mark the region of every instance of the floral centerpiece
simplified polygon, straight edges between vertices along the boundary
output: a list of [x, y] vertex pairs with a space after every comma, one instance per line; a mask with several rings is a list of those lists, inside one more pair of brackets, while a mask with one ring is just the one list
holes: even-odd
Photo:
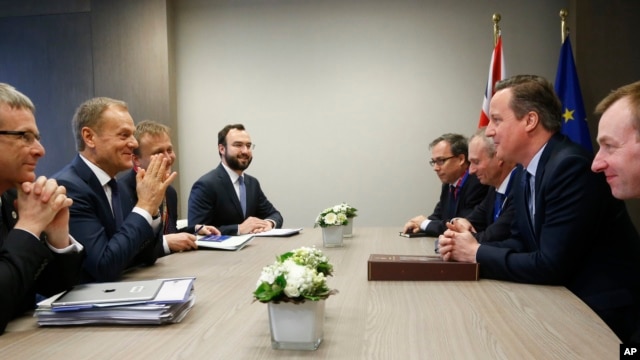
[[315, 227], [319, 226], [324, 228], [329, 226], [333, 226], [346, 225], [348, 222], [347, 218], [346, 207], [340, 205], [336, 205], [325, 209], [317, 216], [314, 226]]
[[347, 203], [343, 203], [339, 205], [344, 209], [344, 210], [346, 214], [347, 218], [352, 218], [357, 216], [357, 212], [358, 210], [354, 207], [350, 205]]
[[332, 275], [333, 269], [326, 256], [318, 248], [302, 247], [276, 257], [275, 264], [264, 267], [259, 278], [253, 295], [255, 300], [268, 304], [269, 320], [272, 348], [277, 349], [310, 350], [316, 350], [322, 341], [324, 320], [325, 300], [331, 295], [337, 293], [337, 289], [329, 289], [325, 278]]
[[263, 303], [272, 302], [288, 302], [299, 303], [309, 300], [315, 301], [327, 298], [331, 295], [337, 293], [337, 290], [329, 289], [325, 278], [332, 275], [333, 267], [328, 261], [327, 257], [318, 248], [302, 247], [276, 257], [274, 264], [264, 267], [256, 286], [254, 293], [254, 299]]

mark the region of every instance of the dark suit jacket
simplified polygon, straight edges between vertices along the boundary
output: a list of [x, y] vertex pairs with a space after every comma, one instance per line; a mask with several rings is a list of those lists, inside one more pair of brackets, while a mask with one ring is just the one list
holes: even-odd
[[[449, 184], [442, 184], [440, 199], [435, 208], [433, 213], [428, 218], [430, 221], [425, 231], [430, 236], [439, 236], [447, 229], [445, 223], [454, 217], [462, 217], [466, 218], [473, 210], [485, 197], [489, 187], [481, 184], [475, 175], [469, 174], [466, 181], [460, 189], [457, 196], [458, 200], [452, 204], [449, 200]], [[451, 213], [455, 214], [450, 217], [445, 214]], [[450, 207], [455, 207], [452, 212]]]
[[76, 284], [80, 279], [80, 269], [84, 253], [74, 253], [58, 254], [53, 252], [39, 239], [25, 230], [13, 229], [17, 221], [17, 213], [14, 207], [16, 196], [16, 190], [10, 190], [2, 194], [2, 205], [0, 212], [3, 224], [0, 228], [0, 332], [1, 335], [4, 331], [8, 322], [26, 310], [33, 309], [35, 305], [35, 292], [48, 297], [67, 289]]
[[252, 216], [262, 219], [272, 219], [276, 224], [276, 228], [282, 228], [283, 219], [280, 213], [269, 201], [263, 192], [257, 179], [244, 173], [245, 180], [247, 204], [247, 217], [243, 215], [241, 205], [230, 178], [221, 163], [218, 167], [202, 176], [192, 187], [188, 202], [188, 225], [205, 224], [216, 226], [224, 234], [236, 235], [240, 224], [247, 218]]
[[479, 243], [504, 240], [510, 237], [512, 224], [515, 214], [515, 209], [513, 205], [513, 191], [515, 179], [515, 171], [511, 177], [507, 188], [506, 199], [498, 217], [494, 222], [494, 204], [496, 196], [496, 189], [492, 186], [488, 191], [484, 199], [471, 213], [467, 218], [478, 232], [475, 235]]
[[516, 215], [511, 237], [504, 241], [481, 244], [476, 256], [482, 277], [538, 284], [564, 285], [599, 314], [624, 342], [628, 339], [637, 318], [637, 309], [639, 304], [638, 289], [640, 282], [640, 273], [638, 257], [638, 246], [640, 239], [628, 216], [624, 203], [613, 198], [603, 174], [595, 174], [590, 169], [593, 156], [562, 135], [556, 134], [549, 141], [540, 158], [535, 179], [535, 228], [530, 225], [524, 186], [524, 170], [518, 172], [513, 192]]
[[83, 265], [83, 282], [94, 282], [118, 281], [125, 269], [140, 265], [149, 265], [154, 263], [162, 246], [162, 231], [155, 232], [144, 217], [132, 211], [134, 204], [126, 186], [119, 186], [122, 211], [124, 220], [120, 229], [116, 229], [112, 211], [103, 188], [95, 175], [82, 159], [77, 155], [72, 162], [54, 176], [60, 184], [65, 186], [67, 190], [67, 195], [73, 199], [69, 226], [70, 232], [75, 239], [83, 244], [87, 256]]

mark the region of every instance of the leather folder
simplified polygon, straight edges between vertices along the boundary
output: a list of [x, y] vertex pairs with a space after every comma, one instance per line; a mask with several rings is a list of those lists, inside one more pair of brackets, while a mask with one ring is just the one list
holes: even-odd
[[368, 261], [368, 280], [373, 281], [377, 280], [384, 281], [445, 281], [478, 280], [479, 272], [479, 264], [448, 261], [443, 261], [439, 256], [417, 255], [393, 255], [371, 254]]

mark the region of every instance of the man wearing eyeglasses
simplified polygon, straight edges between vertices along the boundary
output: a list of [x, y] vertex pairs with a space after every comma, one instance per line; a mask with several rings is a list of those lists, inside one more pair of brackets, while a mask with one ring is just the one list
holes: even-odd
[[8, 322], [26, 310], [34, 309], [37, 294], [51, 296], [72, 286], [79, 280], [80, 268], [83, 256], [83, 247], [68, 235], [69, 208], [73, 201], [66, 196], [66, 189], [58, 185], [54, 179], [46, 179], [43, 175], [36, 179], [35, 168], [38, 161], [46, 152], [41, 143], [34, 115], [35, 108], [31, 100], [8, 84], [0, 83], [0, 170], [0, 276], [0, 335], [4, 332]]
[[282, 228], [283, 219], [280, 213], [265, 196], [257, 179], [245, 173], [252, 160], [252, 152], [255, 146], [252, 142], [250, 136], [242, 124], [232, 124], [224, 127], [218, 134], [218, 150], [221, 161], [218, 167], [205, 174], [196, 181], [192, 187], [188, 202], [188, 224], [210, 224], [216, 227], [225, 235], [239, 235], [264, 232], [276, 228]]
[[404, 226], [403, 233], [408, 234], [423, 232], [429, 236], [437, 236], [441, 234], [447, 229], [446, 222], [455, 217], [466, 217], [473, 211], [474, 207], [482, 201], [487, 193], [488, 187], [481, 184], [476, 176], [469, 173], [468, 146], [467, 140], [463, 135], [447, 133], [437, 138], [431, 142], [430, 147], [432, 157], [430, 163], [442, 183], [440, 198], [433, 212], [430, 216], [419, 215], [409, 220]]

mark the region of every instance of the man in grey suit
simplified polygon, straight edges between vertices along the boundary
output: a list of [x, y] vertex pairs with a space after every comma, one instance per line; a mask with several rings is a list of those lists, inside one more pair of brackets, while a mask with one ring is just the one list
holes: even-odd
[[218, 167], [202, 176], [192, 187], [188, 202], [188, 224], [210, 224], [216, 227], [225, 235], [237, 235], [258, 233], [282, 227], [283, 219], [280, 213], [269, 201], [263, 192], [257, 179], [245, 173], [252, 160], [252, 151], [254, 147], [250, 136], [242, 124], [232, 124], [224, 127], [218, 134], [218, 149], [221, 162]]

